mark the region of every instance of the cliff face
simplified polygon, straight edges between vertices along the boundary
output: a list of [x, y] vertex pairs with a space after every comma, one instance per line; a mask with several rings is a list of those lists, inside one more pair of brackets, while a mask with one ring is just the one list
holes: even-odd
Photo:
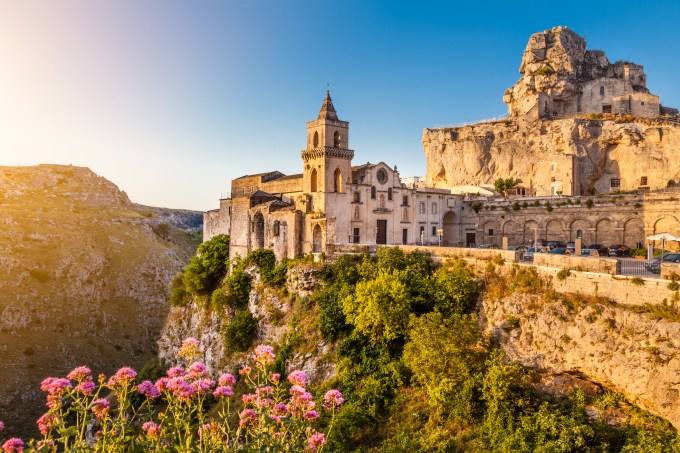
[[[442, 188], [465, 184], [492, 183], [497, 179], [512, 177], [521, 179], [521, 185], [529, 189], [526, 194], [547, 195], [559, 191], [566, 195], [586, 194], [592, 188], [598, 193], [611, 192], [611, 178], [620, 178], [620, 190], [635, 190], [642, 185], [657, 188], [680, 182], [680, 161], [676, 158], [680, 144], [680, 126], [651, 120], [628, 122], [571, 118], [570, 119], [537, 121], [530, 126], [522, 127], [509, 121], [486, 123], [447, 129], [425, 129], [422, 140], [427, 164], [427, 183]], [[641, 176], [647, 176], [647, 184], [641, 184]]]
[[642, 313], [637, 313], [620, 306], [597, 303], [579, 303], [577, 298], [570, 303], [544, 301], [542, 296], [516, 293], [499, 301], [484, 299], [483, 306], [487, 333], [496, 336], [509, 358], [535, 368], [553, 373], [565, 373], [579, 376], [623, 393], [629, 401], [671, 422], [676, 429], [680, 429], [680, 359], [676, 354], [680, 347], [680, 323]]
[[75, 366], [88, 364], [95, 373], [108, 373], [123, 365], [141, 367], [154, 353], [153, 346], [167, 311], [167, 287], [170, 277], [182, 268], [196, 249], [188, 234], [158, 221], [152, 213], [140, 212], [116, 186], [85, 168], [42, 164], [36, 167], [0, 167], [0, 324], [0, 360], [5, 364], [0, 372], [0, 420], [5, 421], [10, 432], [34, 429], [34, 421], [44, 410], [44, 396], [39, 389], [40, 380], [51, 375], [63, 376]]

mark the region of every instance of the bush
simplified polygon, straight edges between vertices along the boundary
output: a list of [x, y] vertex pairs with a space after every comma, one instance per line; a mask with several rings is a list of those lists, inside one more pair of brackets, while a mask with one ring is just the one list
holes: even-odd
[[588, 209], [591, 209], [594, 205], [593, 199], [588, 198], [585, 204]]
[[181, 271], [172, 277], [169, 284], [170, 288], [170, 296], [169, 300], [171, 305], [176, 306], [181, 306], [185, 304], [187, 300], [188, 294], [185, 287], [184, 280], [184, 275]]
[[630, 279], [630, 283], [637, 286], [642, 286], [646, 283], [645, 282], [642, 278], [636, 276]]
[[674, 281], [671, 281], [667, 286], [669, 290], [673, 291], [677, 291], [680, 289], [680, 285], [678, 282]]
[[552, 212], [554, 208], [552, 206], [550, 202], [546, 202], [545, 204], [545, 208], [548, 212]]
[[235, 352], [242, 352], [247, 350], [251, 344], [257, 329], [257, 321], [247, 307], [236, 311], [235, 316], [229, 324], [223, 327], [222, 332], [225, 342], [225, 347], [228, 351]]
[[217, 286], [226, 273], [229, 255], [229, 237], [226, 235], [218, 235], [200, 245], [196, 255], [192, 258], [191, 262], [186, 268], [184, 272], [184, 280], [185, 286], [188, 292], [199, 295], [209, 295]]
[[251, 278], [245, 271], [243, 262], [239, 263], [240, 264], [235, 265], [225, 283], [229, 297], [229, 304], [233, 307], [242, 307], [247, 306], [249, 300], [249, 296], [252, 285], [251, 282]]
[[570, 269], [564, 268], [560, 270], [556, 275], [557, 280], [561, 281], [565, 281], [571, 274]]

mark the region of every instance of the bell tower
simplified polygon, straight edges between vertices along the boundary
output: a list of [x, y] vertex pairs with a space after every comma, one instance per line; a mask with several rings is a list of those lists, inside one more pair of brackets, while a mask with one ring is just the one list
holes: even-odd
[[303, 176], [304, 192], [310, 195], [314, 200], [314, 212], [326, 212], [328, 194], [348, 194], [348, 185], [351, 178], [351, 161], [354, 155], [354, 151], [348, 148], [348, 142], [349, 122], [339, 120], [329, 92], [327, 91], [317, 119], [313, 121], [307, 122], [307, 148], [301, 152], [304, 167]]

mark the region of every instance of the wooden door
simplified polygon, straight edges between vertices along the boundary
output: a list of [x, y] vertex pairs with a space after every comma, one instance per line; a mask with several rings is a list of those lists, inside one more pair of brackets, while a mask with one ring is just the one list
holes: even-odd
[[387, 235], [387, 220], [377, 220], [376, 245], [377, 244], [385, 244], [387, 243], [386, 239]]

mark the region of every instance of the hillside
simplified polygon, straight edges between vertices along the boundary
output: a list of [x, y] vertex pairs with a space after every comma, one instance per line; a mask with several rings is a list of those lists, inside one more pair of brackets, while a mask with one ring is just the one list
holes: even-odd
[[35, 419], [44, 411], [39, 383], [46, 376], [62, 374], [75, 366], [88, 363], [95, 373], [110, 372], [121, 365], [142, 366], [155, 352], [148, 346], [154, 344], [167, 311], [167, 285], [171, 276], [184, 266], [195, 250], [195, 243], [189, 234], [164, 222], [149, 208], [136, 206], [115, 185], [86, 168], [55, 165], [42, 165], [35, 167], [0, 167], [0, 324], [0, 358], [5, 365], [0, 372], [0, 420], [12, 420], [9, 430], [21, 430], [34, 425]]

